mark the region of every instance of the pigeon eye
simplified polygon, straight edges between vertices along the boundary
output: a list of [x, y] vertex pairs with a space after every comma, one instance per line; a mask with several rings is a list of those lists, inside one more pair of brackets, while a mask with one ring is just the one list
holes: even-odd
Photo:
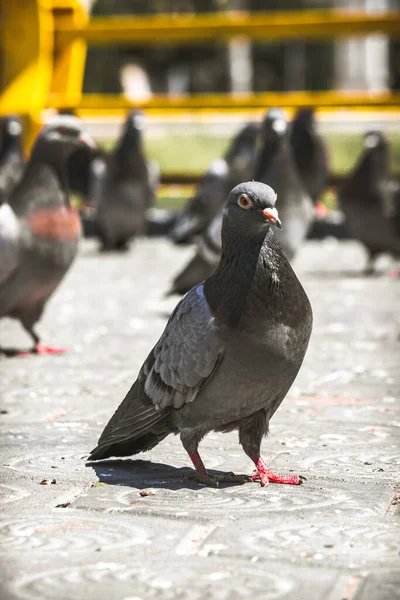
[[239, 196], [238, 201], [237, 201], [239, 206], [244, 209], [248, 209], [251, 208], [253, 203], [252, 202], [246, 195], [243, 194]]

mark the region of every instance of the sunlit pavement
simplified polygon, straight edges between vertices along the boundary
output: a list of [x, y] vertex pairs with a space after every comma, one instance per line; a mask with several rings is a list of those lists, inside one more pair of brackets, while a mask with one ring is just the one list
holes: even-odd
[[[314, 332], [304, 366], [287, 399], [272, 420], [270, 437], [262, 443], [264, 455], [272, 457], [272, 467], [279, 472], [297, 472], [308, 479], [301, 487], [272, 485], [264, 489], [255, 483], [210, 489], [184, 478], [191, 466], [178, 438], [171, 437], [136, 460], [125, 460], [85, 466], [85, 459], [111, 415], [134, 380], [138, 370], [161, 331], [177, 299], [163, 299], [171, 278], [190, 256], [191, 249], [173, 248], [165, 241], [143, 240], [133, 245], [129, 254], [99, 255], [95, 242], [85, 242], [78, 260], [50, 303], [38, 328], [45, 343], [70, 348], [66, 355], [4, 359], [0, 361], [0, 419], [2, 439], [0, 477], [1, 521], [0, 525], [1, 599], [104, 600], [189, 599], [393, 600], [400, 597], [400, 407], [399, 395], [400, 280], [387, 276], [364, 278], [359, 273], [366, 260], [362, 249], [356, 242], [307, 243], [294, 265], [312, 301], [315, 319]], [[204, 462], [212, 470], [251, 473], [252, 467], [233, 434], [210, 434], [201, 445]], [[27, 348], [30, 342], [18, 323], [7, 320], [1, 322], [0, 344]]]

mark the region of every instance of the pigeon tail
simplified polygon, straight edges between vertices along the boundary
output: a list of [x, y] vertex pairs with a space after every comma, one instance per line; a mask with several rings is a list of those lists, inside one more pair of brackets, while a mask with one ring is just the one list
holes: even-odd
[[160, 423], [168, 415], [168, 411], [157, 411], [152, 404], [143, 404], [138, 395], [138, 382], [135, 382], [122, 403], [114, 414], [101, 436], [96, 447], [91, 453], [87, 460], [92, 461], [108, 458], [112, 456], [127, 456], [150, 450], [165, 438], [172, 431]]

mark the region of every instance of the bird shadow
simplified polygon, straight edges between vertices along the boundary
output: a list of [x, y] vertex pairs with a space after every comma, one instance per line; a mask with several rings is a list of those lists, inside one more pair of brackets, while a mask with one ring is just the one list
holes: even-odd
[[27, 348], [5, 347], [0, 347], [0, 358], [7, 358], [5, 359], [14, 358], [23, 358], [29, 356], [37, 356], [37, 354], [32, 348], [26, 349]]
[[[157, 463], [144, 460], [135, 460], [127, 459], [121, 460], [116, 459], [99, 462], [86, 461], [86, 467], [92, 468], [96, 474], [100, 482], [108, 485], [125, 486], [134, 488], [139, 490], [143, 490], [149, 487], [174, 491], [185, 489], [196, 491], [205, 488], [205, 484], [200, 483], [193, 479], [194, 470], [186, 467], [178, 468], [162, 463]], [[243, 485], [237, 482], [223, 482], [217, 487], [224, 488]], [[208, 473], [212, 475], [216, 474], [220, 476], [224, 472], [209, 469]]]

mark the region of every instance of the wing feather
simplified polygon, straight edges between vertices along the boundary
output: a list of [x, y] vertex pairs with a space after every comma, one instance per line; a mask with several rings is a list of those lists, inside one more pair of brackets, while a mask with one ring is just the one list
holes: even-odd
[[19, 263], [20, 235], [20, 224], [17, 217], [11, 207], [6, 203], [0, 206], [0, 284], [4, 282], [16, 268]]

